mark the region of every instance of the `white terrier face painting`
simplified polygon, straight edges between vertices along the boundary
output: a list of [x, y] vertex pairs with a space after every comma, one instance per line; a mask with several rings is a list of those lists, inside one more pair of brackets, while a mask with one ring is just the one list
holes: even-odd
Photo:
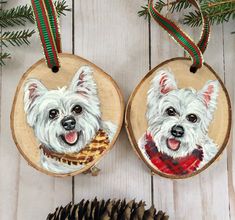
[[27, 123], [33, 128], [36, 138], [40, 144], [41, 154], [40, 161], [43, 168], [54, 173], [59, 173], [63, 174], [73, 172], [81, 169], [101, 155], [108, 147], [116, 131], [116, 125], [109, 121], [102, 121], [101, 116], [100, 103], [98, 95], [97, 86], [93, 76], [93, 72], [89, 66], [82, 66], [74, 76], [69, 86], [51, 90], [47, 89], [38, 79], [30, 79], [25, 83], [24, 90], [24, 108], [27, 118]]
[[146, 117], [148, 125], [147, 131], [139, 140], [138, 145], [146, 159], [160, 172], [168, 175], [181, 176], [190, 174], [201, 168], [211, 160], [216, 155], [218, 150], [217, 146], [208, 135], [208, 128], [213, 118], [214, 112], [217, 106], [217, 100], [219, 89], [219, 83], [217, 80], [213, 81], [207, 81], [201, 90], [196, 91], [194, 88], [178, 88], [173, 74], [168, 70], [161, 70], [156, 75], [151, 82], [147, 97], [147, 108]]

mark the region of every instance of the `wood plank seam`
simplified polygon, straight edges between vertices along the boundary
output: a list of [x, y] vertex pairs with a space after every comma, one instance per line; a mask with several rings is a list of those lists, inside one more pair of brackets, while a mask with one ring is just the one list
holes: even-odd
[[[1, 99], [2, 87], [2, 64], [0, 67], [0, 102], [1, 104]], [[0, 35], [2, 38], [2, 26], [0, 29]], [[2, 43], [0, 46], [0, 51], [2, 54]], [[2, 10], [2, 4], [0, 4], [0, 10]], [[1, 122], [0, 124], [0, 136], [1, 134]], [[1, 112], [1, 105], [0, 106], [0, 114]], [[0, 115], [0, 122], [1, 120], [1, 113]]]
[[[225, 61], [226, 63], [225, 58], [225, 50], [224, 33], [224, 25], [223, 23], [221, 24], [222, 28], [222, 48], [223, 56], [222, 54], [223, 60], [223, 80], [225, 87], [226, 85], [226, 69], [225, 64], [226, 66]], [[229, 169], [228, 171], [229, 166], [229, 162], [228, 155], [226, 159], [227, 161], [227, 182], [228, 186], [227, 184], [228, 191], [229, 193]], [[228, 209], [229, 219], [231, 220], [232, 218], [231, 219], [231, 214], [230, 199], [228, 201]], [[226, 147], [226, 152], [228, 152], [227, 148]], [[231, 100], [231, 104], [232, 106], [232, 101], [234, 100]], [[230, 142], [229, 140], [228, 144], [229, 146], [229, 142]], [[231, 133], [230, 136], [232, 135]], [[229, 199], [229, 194], [228, 197]], [[231, 132], [232, 134], [232, 131]]]
[[[75, 43], [74, 39], [75, 35], [74, 37], [75, 33], [75, 14], [74, 7], [75, 9], [74, 4], [75, 4], [74, 0], [72, 0], [72, 13], [71, 11], [72, 15], [72, 54], [74, 54], [75, 48]], [[73, 175], [72, 180], [72, 203], [74, 203], [75, 197], [75, 179]]]
[[[151, 40], [151, 18], [149, 15], [148, 20], [148, 42], [149, 46], [148, 48], [149, 52], [148, 50], [149, 58], [148, 56], [149, 62], [149, 72], [152, 68], [152, 62], [151, 64], [152, 55], [151, 57], [152, 53]], [[150, 187], [151, 191], [150, 193], [151, 197], [151, 203], [153, 207], [154, 205], [154, 181], [153, 177], [154, 178], [152, 174], [151, 175], [150, 179], [151, 178], [150, 184], [151, 182], [151, 189]]]
[[[224, 24], [222, 24], [222, 40], [223, 56], [223, 75], [224, 79], [223, 79], [225, 86], [227, 86], [226, 79], [226, 67], [225, 52], [225, 48], [224, 33], [225, 35], [224, 28]], [[230, 184], [229, 168], [229, 156], [228, 156], [227, 157], [227, 180], [228, 186], [227, 184], [228, 191], [229, 193], [229, 187], [230, 189], [229, 182]], [[231, 201], [229, 198], [228, 203], [229, 219], [232, 220], [231, 211]], [[231, 99], [231, 104], [233, 103], [233, 99]], [[232, 143], [231, 139], [230, 141], [229, 140], [230, 144]], [[229, 153], [227, 149], [226, 148], [227, 154], [228, 155], [228, 152]], [[232, 135], [232, 130], [231, 132], [231, 137]], [[227, 196], [230, 197], [230, 195]], [[230, 147], [229, 145], [228, 147]]]
[[223, 59], [223, 81], [226, 86], [226, 78], [225, 63], [225, 51], [224, 36], [224, 24], [222, 24], [222, 45]]

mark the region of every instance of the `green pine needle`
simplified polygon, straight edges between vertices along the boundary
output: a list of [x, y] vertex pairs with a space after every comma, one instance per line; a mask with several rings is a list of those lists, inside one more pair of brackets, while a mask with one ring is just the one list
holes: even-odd
[[68, 5], [67, 5], [65, 0], [61, 0], [63, 1], [57, 1], [54, 3], [56, 8], [57, 13], [59, 17], [62, 15], [66, 16], [65, 15], [65, 13], [63, 13], [67, 11], [71, 11], [71, 10]]
[[5, 62], [3, 62], [7, 59], [10, 59], [10, 54], [5, 52], [4, 53], [0, 53], [0, 66], [5, 65]]
[[[28, 5], [25, 5], [21, 6], [17, 6], [13, 8], [9, 9], [4, 9], [0, 10], [0, 27], [7, 28], [5, 27], [20, 26], [18, 25], [25, 26], [26, 22], [34, 23], [35, 21], [34, 19], [32, 7]], [[65, 0], [61, 0], [63, 1], [55, 1], [55, 5], [58, 15], [58, 16], [63, 15], [65, 15], [64, 11], [70, 11], [69, 6], [67, 5]]]
[[[149, 16], [150, 15], [148, 9], [148, 4], [144, 5], [146, 6], [141, 6], [141, 9], [138, 13], [138, 14], [140, 17], [143, 16], [145, 17], [143, 18], [147, 19]], [[160, 13], [161, 11], [166, 5], [164, 1], [161, 0], [159, 1], [155, 4], [155, 7]]]
[[0, 18], [1, 16], [0, 23], [0, 27], [7, 28], [5, 27], [13, 26], [17, 26], [21, 25], [24, 26], [27, 21], [29, 21], [33, 24], [34, 20], [32, 9], [30, 6], [26, 5], [23, 6], [18, 6], [11, 9], [3, 10], [0, 11]]
[[[201, 7], [204, 14], [206, 14], [211, 24], [220, 24], [226, 22], [227, 22], [232, 19], [235, 19], [235, 1], [227, 1], [227, 3], [223, 0], [209, 0], [203, 1], [201, 0]], [[202, 24], [201, 16], [199, 12], [197, 11], [193, 11], [195, 12], [190, 12], [186, 15], [184, 17], [183, 23], [192, 27], [199, 26]], [[214, 6], [211, 5], [209, 8], [209, 4], [214, 4]]]
[[[0, 0], [0, 28], [2, 29], [0, 37], [0, 47], [2, 51], [0, 54], [0, 66], [4, 65], [5, 64], [4, 60], [10, 58], [10, 54], [3, 51], [4, 47], [14, 46], [29, 45], [30, 43], [30, 39], [35, 32], [35, 30], [28, 30], [28, 29], [16, 31], [4, 31], [5, 28], [11, 27], [26, 26], [27, 22], [31, 23], [35, 23], [32, 7], [28, 5], [22, 5], [9, 9], [2, 9], [3, 7], [3, 3], [7, 3], [8, 2], [4, 0]], [[57, 12], [58, 16], [65, 15], [65, 11], [70, 11], [69, 6], [67, 5], [65, 0], [57, 0], [56, 2], [55, 0], [55, 5]]]
[[8, 47], [9, 45], [16, 46], [20, 46], [24, 44], [29, 45], [29, 39], [35, 32], [35, 30], [23, 30], [19, 31], [9, 31], [3, 32], [0, 38], [0, 43], [1, 41], [2, 46]]
[[149, 16], [150, 15], [148, 11], [148, 5], [144, 5], [146, 6], [141, 6], [141, 10], [139, 11], [138, 12], [139, 17], [144, 17], [144, 19], [147, 19]]
[[[201, 8], [203, 13], [206, 14], [211, 24], [219, 24], [224, 22], [228, 22], [230, 20], [235, 19], [235, 0], [200, 0], [200, 2]], [[184, 15], [183, 22], [183, 24], [185, 24], [193, 27], [202, 25], [201, 14], [196, 10], [192, 11], [191, 10], [188, 14]], [[176, 0], [172, 2], [168, 5], [170, 13], [176, 12], [174, 11], [178, 12], [191, 7], [191, 5], [188, 0]], [[141, 10], [137, 13], [140, 17], [142, 16], [146, 19], [149, 15], [148, 8], [147, 4], [146, 6], [141, 6]], [[166, 3], [162, 0], [155, 4], [156, 9], [160, 12], [161, 12], [162, 8], [167, 6], [167, 3]]]
[[[169, 5], [169, 11], [172, 13], [176, 11], [176, 12], [180, 12], [183, 8], [184, 9], [191, 7], [191, 5], [188, 0], [176, 0], [172, 2]], [[141, 6], [141, 10], [139, 12], [138, 10], [138, 14], [141, 18], [142, 15], [145, 19], [149, 16], [148, 5], [147, 3], [145, 6]], [[160, 12], [161, 12], [164, 7], [168, 6], [163, 0], [157, 1], [154, 7]]]
[[179, 12], [183, 10], [191, 7], [192, 6], [188, 0], [179, 0], [175, 1], [175, 2], [171, 4], [171, 6], [170, 10], [172, 13], [176, 11], [177, 12]]

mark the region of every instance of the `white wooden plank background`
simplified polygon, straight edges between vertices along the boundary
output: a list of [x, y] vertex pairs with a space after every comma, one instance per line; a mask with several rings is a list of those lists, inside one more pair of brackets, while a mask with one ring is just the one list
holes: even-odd
[[[99, 199], [117, 198], [142, 199], [149, 205], [153, 204], [159, 209], [163, 209], [170, 215], [170, 219], [184, 220], [222, 220], [235, 219], [235, 170], [233, 138], [234, 132], [227, 150], [216, 163], [203, 173], [190, 179], [174, 181], [156, 176], [152, 177], [149, 171], [142, 162], [138, 160], [131, 147], [124, 129], [123, 129], [113, 150], [98, 164], [102, 171], [98, 177], [92, 177], [88, 175], [79, 175], [74, 178], [53, 178], [40, 173], [29, 166], [19, 154], [13, 142], [10, 129], [9, 116], [12, 102], [17, 84], [23, 73], [35, 62], [42, 57], [42, 52], [37, 34], [33, 37], [31, 45], [18, 48], [14, 48], [13, 59], [1, 69], [0, 76], [1, 83], [0, 104], [0, 136], [0, 220], [37, 220], [46, 219], [47, 214], [52, 211], [59, 205], [64, 205], [73, 199], [77, 202], [83, 198], [93, 199], [96, 195]], [[112, 76], [121, 88], [126, 101], [134, 88], [148, 70], [150, 65], [153, 67], [164, 60], [177, 56], [183, 56], [183, 51], [152, 21], [149, 27], [149, 22], [137, 17], [137, 10], [147, 1], [139, 0], [132, 1], [128, 0], [84, 0], [74, 1], [74, 8], [71, 0], [67, 0], [68, 4], [74, 9], [74, 29], [72, 23], [73, 13], [69, 13], [61, 19], [61, 28], [63, 47], [64, 52], [74, 53], [88, 59], [98, 65]], [[210, 43], [205, 55], [206, 61], [218, 72], [225, 83], [230, 95], [233, 108], [235, 102], [234, 97], [235, 71], [235, 35], [230, 35], [235, 29], [234, 21], [224, 25], [214, 26]], [[13, 0], [8, 2], [7, 7], [10, 7], [30, 2], [26, 0]], [[196, 40], [198, 29], [185, 28]], [[151, 37], [149, 41], [149, 32]]]

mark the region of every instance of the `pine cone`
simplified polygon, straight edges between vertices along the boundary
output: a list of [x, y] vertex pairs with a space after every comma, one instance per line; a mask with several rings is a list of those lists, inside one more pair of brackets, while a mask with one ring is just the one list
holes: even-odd
[[131, 201], [127, 203], [125, 200], [117, 200], [99, 201], [95, 198], [91, 203], [88, 199], [87, 201], [82, 200], [80, 203], [76, 204], [69, 203], [66, 207], [58, 207], [54, 213], [48, 215], [47, 220], [168, 220], [169, 218], [164, 212], [160, 211], [156, 213], [156, 209], [153, 207], [145, 211], [145, 202], [140, 201], [139, 203], [134, 202], [136, 201]]

